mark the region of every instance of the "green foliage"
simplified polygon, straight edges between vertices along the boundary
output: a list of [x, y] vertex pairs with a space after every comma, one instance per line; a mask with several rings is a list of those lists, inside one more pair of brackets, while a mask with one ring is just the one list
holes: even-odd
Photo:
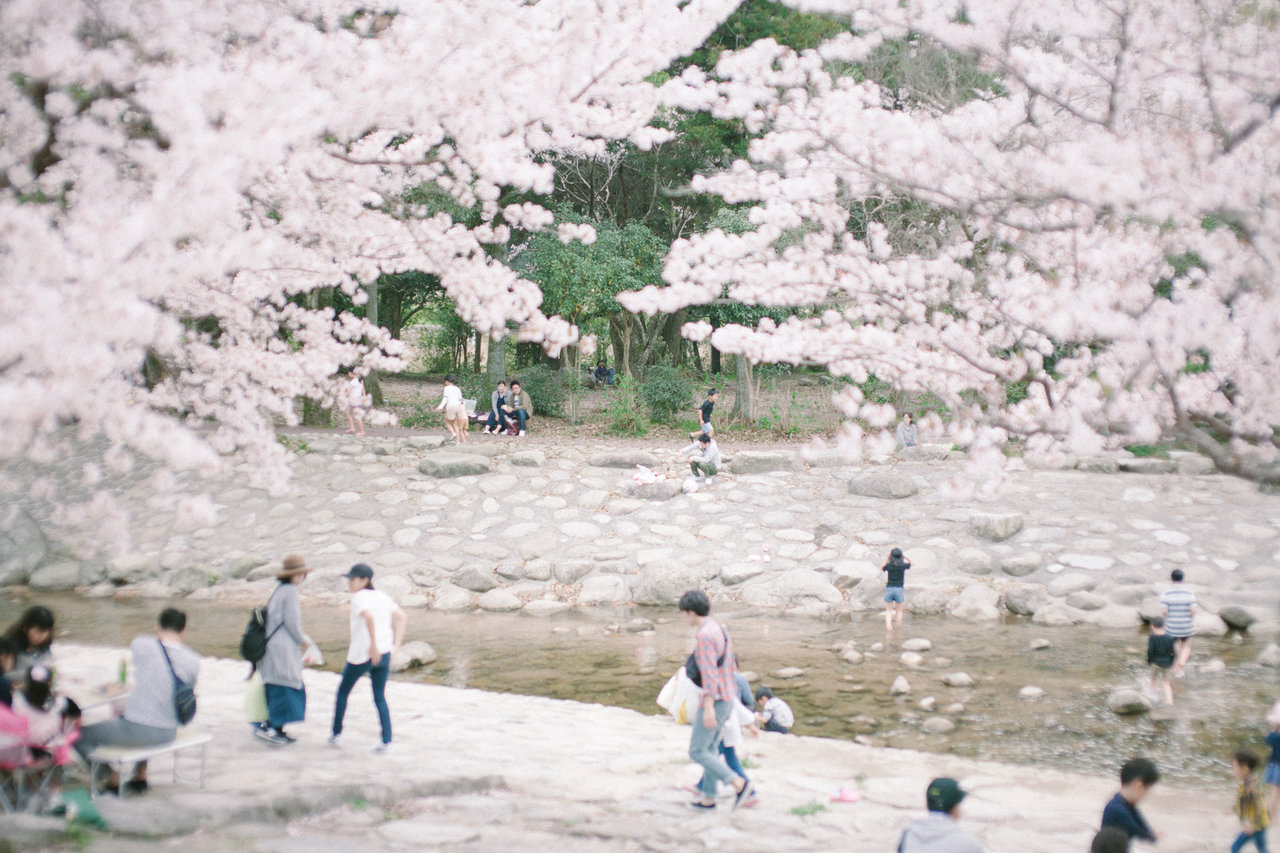
[[[541, 308], [547, 314], [559, 315], [576, 324], [623, 311], [615, 298], [620, 291], [642, 288], [660, 281], [662, 262], [668, 246], [643, 224], [634, 221], [621, 228], [607, 222], [591, 222], [597, 234], [594, 244], [586, 245], [576, 241], [566, 244], [553, 234], [540, 233], [534, 236], [525, 252], [520, 255], [521, 274], [540, 285], [544, 298]], [[560, 217], [565, 222], [584, 221], [563, 210]]]
[[280, 434], [277, 437], [278, 442], [292, 453], [296, 455], [305, 455], [311, 453], [312, 451], [307, 442], [303, 439]]
[[567, 388], [566, 380], [562, 373], [543, 365], [538, 365], [521, 371], [511, 379], [519, 381], [523, 389], [528, 392], [535, 408], [531, 414], [554, 417], [563, 417]]
[[880, 405], [896, 403], [896, 392], [892, 385], [871, 373], [865, 382], [859, 386], [866, 401]]
[[635, 437], [646, 435], [648, 430], [644, 413], [644, 407], [637, 384], [630, 377], [620, 376], [609, 392], [609, 396], [602, 410], [607, 425], [606, 432], [610, 434]]
[[1169, 458], [1168, 449], [1160, 445], [1132, 444], [1134, 445], [1126, 445], [1124, 449], [1138, 457]]
[[653, 421], [666, 424], [671, 423], [675, 415], [693, 406], [693, 387], [688, 378], [670, 366], [658, 365], [647, 370], [640, 394]]
[[808, 423], [806, 409], [797, 390], [792, 389], [786, 406], [771, 405], [768, 413], [760, 416], [755, 425], [761, 429], [771, 431], [780, 436], [794, 436], [813, 429]]
[[824, 811], [828, 808], [823, 804], [815, 801], [802, 805], [794, 807], [790, 810], [790, 813], [801, 817], [810, 816]]
[[399, 426], [408, 429], [427, 429], [443, 426], [443, 420], [442, 413], [436, 412], [432, 405], [418, 404], [410, 414], [399, 416]]

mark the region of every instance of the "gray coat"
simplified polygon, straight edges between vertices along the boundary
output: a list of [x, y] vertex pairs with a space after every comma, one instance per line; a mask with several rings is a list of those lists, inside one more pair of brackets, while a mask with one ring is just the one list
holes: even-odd
[[264, 683], [285, 686], [297, 689], [302, 688], [302, 651], [299, 645], [304, 642], [299, 594], [295, 585], [291, 583], [280, 583], [272, 595], [267, 606], [266, 631], [270, 637], [265, 656], [258, 666]]

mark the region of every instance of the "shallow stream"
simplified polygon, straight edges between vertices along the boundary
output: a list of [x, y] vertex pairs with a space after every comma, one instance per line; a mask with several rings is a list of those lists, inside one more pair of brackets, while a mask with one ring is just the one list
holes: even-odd
[[[1196, 639], [1187, 678], [1175, 682], [1175, 707], [1135, 717], [1119, 717], [1106, 708], [1107, 695], [1115, 687], [1146, 682], [1145, 635], [1142, 631], [1040, 627], [1012, 618], [1006, 623], [975, 625], [944, 618], [911, 618], [888, 639], [878, 615], [822, 621], [739, 611], [713, 614], [723, 618], [754, 688], [766, 683], [796, 711], [796, 733], [1017, 763], [1040, 762], [1070, 770], [1109, 775], [1127, 757], [1140, 753], [1152, 757], [1166, 774], [1183, 782], [1224, 780], [1231, 751], [1244, 744], [1262, 750], [1263, 714], [1280, 694], [1280, 673], [1253, 664], [1266, 639], [1246, 635]], [[572, 613], [552, 619], [514, 615], [411, 612], [408, 639], [427, 640], [439, 654], [436, 663], [402, 676], [411, 680], [623, 706], [645, 713], [662, 713], [653, 698], [691, 649], [691, 632], [675, 610], [638, 608], [610, 613]], [[57, 614], [57, 640], [124, 646], [139, 631], [149, 631], [163, 602], [85, 599], [70, 595], [42, 595], [38, 599], [0, 598], [0, 626], [10, 625], [28, 603], [45, 603]], [[234, 657], [248, 606], [186, 601], [189, 644], [207, 655]], [[304, 626], [320, 646], [332, 670], [340, 669], [347, 638], [346, 608], [312, 606], [304, 608]], [[900, 663], [900, 640], [919, 636], [933, 642], [917, 669]], [[947, 734], [928, 734], [921, 725], [933, 713], [949, 718], [956, 726]], [[867, 656], [860, 664], [846, 664], [832, 648], [850, 641]], [[943, 674], [967, 672], [977, 683], [969, 689], [943, 685]], [[890, 696], [889, 687], [898, 674], [906, 677], [912, 690], [905, 696]], [[630, 634], [627, 624], [637, 618], [652, 620], [654, 630]], [[800, 668], [803, 676], [784, 680], [771, 675], [784, 667]], [[1018, 698], [1024, 685], [1045, 690], [1039, 699]], [[1220, 672], [1199, 672], [1215, 658], [1226, 664]], [[1049, 648], [1031, 650], [1032, 639], [1049, 640]], [[921, 710], [926, 696], [936, 700], [933, 712]]]

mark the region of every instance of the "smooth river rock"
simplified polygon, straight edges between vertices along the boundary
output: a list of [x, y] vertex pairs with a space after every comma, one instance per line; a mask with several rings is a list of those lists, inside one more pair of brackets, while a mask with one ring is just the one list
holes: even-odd
[[449, 478], [487, 474], [490, 470], [490, 463], [484, 457], [476, 455], [440, 452], [423, 458], [418, 465], [419, 472], [430, 477], [441, 478]]
[[851, 479], [848, 486], [850, 493], [861, 496], [883, 499], [902, 499], [916, 495], [920, 489], [914, 480], [904, 475], [893, 473], [872, 473]]

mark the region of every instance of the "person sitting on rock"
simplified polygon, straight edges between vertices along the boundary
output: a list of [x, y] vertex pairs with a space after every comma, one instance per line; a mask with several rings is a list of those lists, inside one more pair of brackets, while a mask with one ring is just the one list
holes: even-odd
[[534, 408], [528, 392], [524, 390], [519, 381], [512, 381], [511, 386], [511, 413], [518, 423], [520, 436], [525, 436], [528, 418], [533, 414]]
[[508, 430], [512, 418], [509, 404], [510, 396], [505, 381], [499, 381], [491, 397], [491, 407], [482, 434], [499, 434]]
[[896, 437], [899, 448], [908, 448], [917, 446], [917, 428], [912, 414], [908, 412], [903, 415], [902, 419], [896, 427]]
[[794, 714], [786, 702], [774, 696], [773, 691], [768, 687], [761, 687], [756, 690], [755, 697], [760, 710], [757, 714], [757, 723], [766, 731], [787, 734], [794, 724]]

